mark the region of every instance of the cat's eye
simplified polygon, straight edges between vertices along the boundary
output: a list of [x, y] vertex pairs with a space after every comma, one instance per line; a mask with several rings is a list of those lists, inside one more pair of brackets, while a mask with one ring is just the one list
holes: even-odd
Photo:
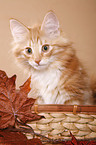
[[27, 46], [26, 51], [28, 54], [32, 54], [32, 50], [29, 46], [28, 48]]
[[47, 52], [49, 49], [49, 45], [47, 44], [42, 46], [42, 50], [43, 52]]

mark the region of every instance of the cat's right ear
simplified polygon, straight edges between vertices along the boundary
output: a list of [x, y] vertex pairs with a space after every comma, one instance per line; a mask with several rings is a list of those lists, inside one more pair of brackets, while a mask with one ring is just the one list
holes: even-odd
[[24, 41], [27, 37], [29, 32], [28, 28], [18, 21], [14, 19], [10, 19], [10, 26], [11, 32], [13, 36], [15, 42], [20, 42]]
[[44, 33], [48, 36], [46, 37], [51, 37], [52, 38], [56, 37], [60, 35], [60, 30], [59, 29], [60, 25], [59, 27], [59, 22], [57, 17], [53, 11], [51, 11], [47, 13], [44, 18], [43, 22], [41, 26], [41, 30], [45, 32]]

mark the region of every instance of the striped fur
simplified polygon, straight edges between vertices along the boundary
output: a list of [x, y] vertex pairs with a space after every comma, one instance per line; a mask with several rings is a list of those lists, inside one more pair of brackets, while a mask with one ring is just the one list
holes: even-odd
[[[85, 71], [79, 60], [76, 56], [75, 50], [72, 46], [71, 42], [64, 37], [60, 31], [58, 24], [59, 23], [54, 24], [54, 28], [49, 26], [43, 26], [46, 25], [44, 21], [48, 21], [49, 24], [52, 18], [53, 22], [58, 20], [56, 18], [55, 20], [55, 16], [51, 11], [51, 16], [45, 17], [44, 20], [43, 25], [31, 28], [24, 28], [23, 23], [22, 25], [22, 30], [20, 33], [20, 38], [18, 41], [19, 34], [19, 30], [17, 35], [15, 28], [18, 24], [18, 28], [20, 23], [16, 20], [11, 21], [10, 25], [12, 33], [14, 33], [13, 37], [15, 37], [15, 32], [16, 34], [16, 38], [14, 38], [14, 46], [13, 50], [15, 57], [17, 61], [20, 66], [23, 66], [25, 70], [27, 70], [28, 73], [32, 75], [32, 88], [36, 91], [32, 91], [33, 95], [31, 93], [31, 96], [35, 96], [37, 98], [37, 102], [43, 104], [92, 104], [93, 99], [92, 98], [92, 92], [90, 82], [90, 80]], [[42, 50], [42, 46], [46, 44], [50, 46], [49, 47], [48, 51], [44, 52]], [[32, 50], [32, 54], [28, 54], [26, 51], [26, 47], [30, 47]], [[17, 25], [13, 27], [13, 23]], [[39, 60], [39, 64], [35, 63]], [[47, 34], [47, 32], [46, 28], [49, 30]], [[27, 29], [27, 30], [23, 30], [23, 29]], [[50, 12], [49, 14], [46, 15], [50, 15]], [[48, 19], [50, 20], [45, 20]]]

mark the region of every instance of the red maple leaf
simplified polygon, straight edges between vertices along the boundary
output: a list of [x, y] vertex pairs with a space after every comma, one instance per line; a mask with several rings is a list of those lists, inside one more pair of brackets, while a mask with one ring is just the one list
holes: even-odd
[[[96, 141], [89, 141], [91, 140], [87, 141], [89, 140], [78, 141], [74, 136], [75, 135], [72, 135], [71, 131], [70, 134], [72, 138], [71, 142], [72, 144], [73, 145], [96, 145]], [[67, 145], [67, 144], [66, 143], [66, 145]]]
[[33, 105], [35, 101], [35, 99], [29, 98], [27, 96], [31, 88], [30, 87], [31, 78], [30, 78], [22, 85], [18, 91], [16, 90], [15, 85], [16, 75], [15, 75], [10, 78], [9, 79], [4, 71], [0, 71], [0, 117], [0, 128], [2, 129], [6, 128], [10, 126], [14, 126], [16, 122], [16, 119], [20, 120], [21, 122], [25, 123], [29, 121], [37, 120], [42, 118], [43, 117], [36, 114], [37, 113], [32, 113], [31, 108]]
[[4, 131], [0, 131], [0, 145], [18, 145], [16, 144], [21, 145], [42, 145], [42, 142], [39, 140], [41, 139], [35, 138], [28, 140], [26, 136], [20, 132], [12, 132], [5, 130]]

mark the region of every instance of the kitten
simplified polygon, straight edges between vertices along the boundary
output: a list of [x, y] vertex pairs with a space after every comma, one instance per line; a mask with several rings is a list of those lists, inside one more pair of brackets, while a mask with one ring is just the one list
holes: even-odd
[[27, 27], [18, 21], [14, 19], [10, 19], [10, 26], [11, 30], [14, 40], [14, 46], [13, 51], [16, 58], [19, 64], [21, 64], [28, 73], [31, 74], [32, 78], [32, 89], [35, 89], [35, 97], [38, 96], [37, 98], [38, 103], [45, 104], [71, 104], [69, 105], [78, 104], [91, 104], [92, 102], [92, 92], [90, 82], [90, 80], [87, 75], [82, 65], [76, 55], [75, 51], [72, 46], [71, 42], [65, 38], [60, 30], [60, 27], [59, 22], [56, 16], [53, 12], [49, 11], [45, 16], [43, 21], [41, 25], [31, 28]]

